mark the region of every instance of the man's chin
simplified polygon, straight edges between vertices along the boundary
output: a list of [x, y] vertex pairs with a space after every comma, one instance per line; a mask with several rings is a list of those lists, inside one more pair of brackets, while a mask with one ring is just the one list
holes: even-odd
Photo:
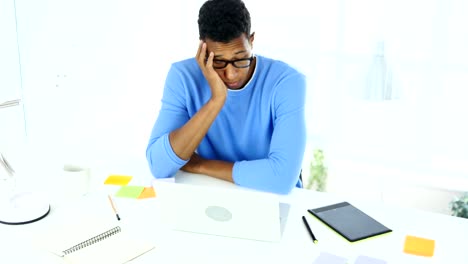
[[238, 82], [234, 83], [225, 83], [228, 88], [234, 90], [239, 89], [241, 88], [241, 84]]

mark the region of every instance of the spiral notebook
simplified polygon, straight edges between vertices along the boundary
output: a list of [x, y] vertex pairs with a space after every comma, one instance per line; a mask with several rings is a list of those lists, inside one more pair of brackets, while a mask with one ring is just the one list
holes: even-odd
[[36, 241], [41, 247], [51, 252], [64, 259], [65, 263], [101, 263], [116, 264], [125, 263], [153, 249], [154, 245], [146, 241], [134, 238], [125, 233], [122, 227], [118, 225], [110, 226], [106, 224], [96, 223], [90, 223], [86, 224], [82, 223], [77, 228], [63, 227], [55, 227], [53, 232], [49, 232]]

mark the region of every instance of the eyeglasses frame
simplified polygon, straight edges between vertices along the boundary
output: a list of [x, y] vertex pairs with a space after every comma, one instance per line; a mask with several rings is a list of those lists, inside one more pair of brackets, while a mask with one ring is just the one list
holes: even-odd
[[[238, 59], [234, 60], [213, 60], [213, 62], [215, 61], [219, 62], [223, 62], [226, 64], [222, 67], [217, 67], [213, 66], [214, 69], [222, 69], [226, 68], [229, 64], [231, 64], [236, 68], [247, 68], [251, 66], [253, 59], [254, 61], [254, 56], [252, 55], [251, 57], [247, 58]], [[237, 63], [239, 61], [249, 61], [249, 65], [245, 66], [241, 66], [241, 67], [235, 65], [236, 61]], [[207, 62], [207, 59], [206, 60]]]

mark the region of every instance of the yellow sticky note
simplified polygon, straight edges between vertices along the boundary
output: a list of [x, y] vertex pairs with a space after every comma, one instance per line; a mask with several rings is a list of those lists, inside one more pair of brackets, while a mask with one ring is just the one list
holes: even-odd
[[151, 198], [156, 197], [156, 195], [155, 191], [153, 187], [145, 187], [144, 189], [138, 198], [138, 199]]
[[133, 176], [119, 175], [111, 175], [105, 180], [104, 184], [115, 185], [122, 185], [122, 186], [126, 185], [131, 181], [132, 177]]
[[434, 253], [435, 244], [435, 240], [413, 236], [407, 235], [405, 241], [404, 248], [404, 252], [410, 254], [418, 255], [421, 256], [432, 257]]

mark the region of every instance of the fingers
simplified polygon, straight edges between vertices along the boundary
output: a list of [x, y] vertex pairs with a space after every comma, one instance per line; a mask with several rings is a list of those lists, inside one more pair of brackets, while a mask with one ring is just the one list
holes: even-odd
[[205, 65], [206, 51], [206, 43], [202, 41], [201, 40], [197, 51], [197, 53], [196, 58], [199, 65], [201, 66]]
[[214, 54], [215, 53], [211, 52], [210, 53], [207, 60], [206, 65], [207, 68], [212, 69]]
[[202, 48], [204, 43], [205, 42], [201, 41], [200, 40], [199, 45], [197, 51], [196, 58], [198, 61], [202, 52]]
[[197, 52], [196, 59], [203, 72], [208, 69], [212, 69], [213, 61], [214, 57], [214, 53], [212, 52], [209, 53], [208, 58], [207, 55], [207, 46], [205, 42], [201, 41], [200, 42]]

